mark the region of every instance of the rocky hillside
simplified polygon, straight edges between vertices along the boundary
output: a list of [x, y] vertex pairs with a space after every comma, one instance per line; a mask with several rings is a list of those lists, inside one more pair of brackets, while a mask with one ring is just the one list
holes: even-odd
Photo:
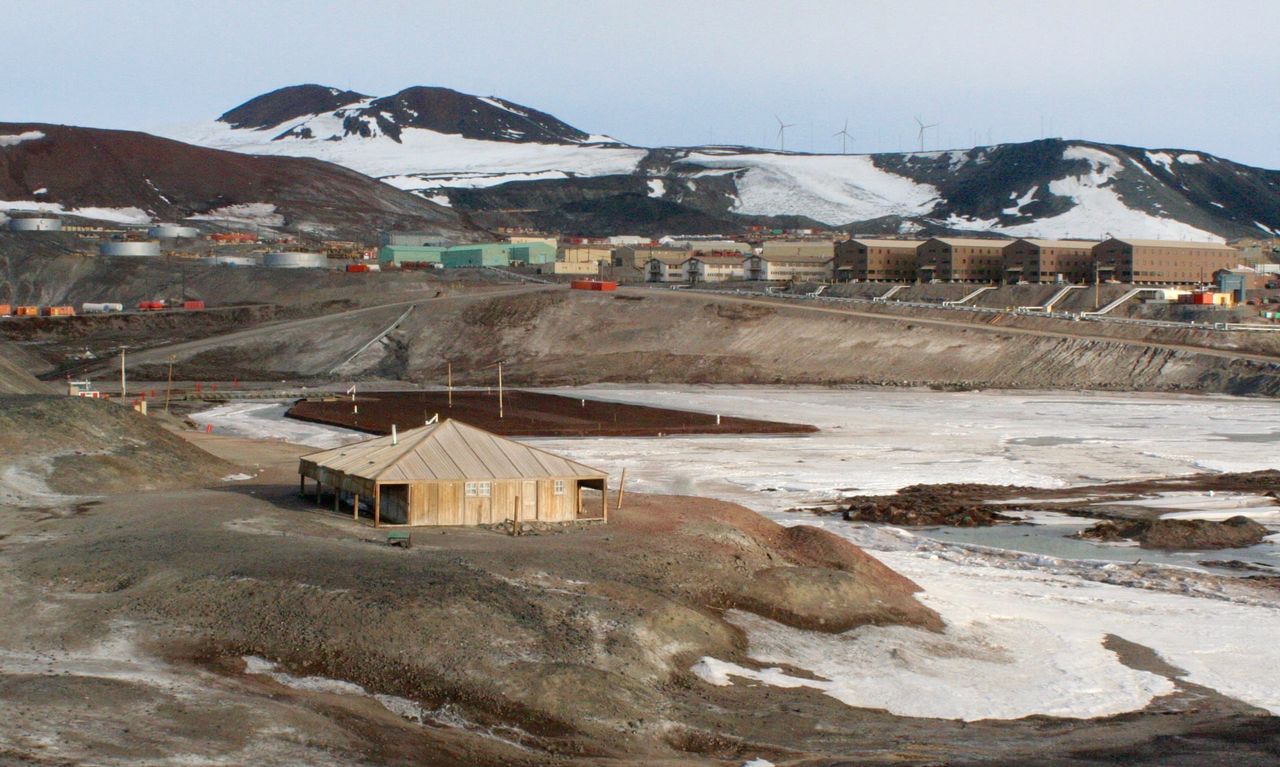
[[[963, 388], [1090, 389], [1280, 395], [1280, 368], [1264, 360], [1236, 359], [1177, 345], [1177, 337], [1150, 346], [1142, 339], [1073, 337], [963, 324], [947, 325], [910, 317], [850, 316], [793, 306], [751, 303], [678, 291], [652, 291], [650, 295], [590, 296], [578, 292], [543, 290], [523, 294], [424, 302], [397, 330], [350, 361], [342, 370], [353, 377], [442, 383], [451, 361], [455, 384], [490, 385], [493, 360], [503, 359], [505, 380], [514, 385], [568, 385], [605, 382], [935, 386]], [[270, 334], [240, 334], [194, 346], [152, 350], [146, 360], [156, 363], [172, 350], [187, 375], [255, 379], [323, 377], [397, 317], [395, 306], [379, 314], [273, 327]], [[163, 377], [165, 367], [137, 358], [136, 377]]]
[[441, 88], [410, 88], [382, 99], [310, 84], [286, 88], [260, 96], [210, 122], [179, 131], [177, 137], [199, 144], [250, 153], [317, 157], [346, 166], [466, 212], [490, 224], [526, 224], [583, 233], [727, 232], [748, 223], [850, 225], [860, 233], [909, 231], [929, 233], [993, 230], [1020, 236], [1095, 238], [1111, 233], [1154, 238], [1221, 238], [1270, 235], [1280, 230], [1280, 172], [1249, 167], [1199, 152], [1177, 149], [1157, 150], [1057, 139], [951, 151], [869, 155], [813, 155], [737, 147], [641, 148], [578, 130], [549, 115], [493, 97], [477, 97]]
[[256, 157], [186, 144], [141, 133], [54, 125], [0, 123], [0, 201], [0, 211], [46, 210], [101, 221], [136, 224], [164, 220], [213, 225], [253, 226], [331, 236], [371, 235], [381, 228], [425, 229], [453, 236], [466, 236], [472, 229], [457, 213], [344, 168], [307, 158]]

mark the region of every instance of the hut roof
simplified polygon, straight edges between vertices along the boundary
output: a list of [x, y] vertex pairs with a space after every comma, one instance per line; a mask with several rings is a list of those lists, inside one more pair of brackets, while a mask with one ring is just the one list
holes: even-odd
[[302, 460], [350, 475], [383, 482], [405, 482], [563, 477], [604, 477], [607, 473], [559, 456], [519, 443], [452, 419], [405, 431], [394, 442], [390, 435], [302, 456]]

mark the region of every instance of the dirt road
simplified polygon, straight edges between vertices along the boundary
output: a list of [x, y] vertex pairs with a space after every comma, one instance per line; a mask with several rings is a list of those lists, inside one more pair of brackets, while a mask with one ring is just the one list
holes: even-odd
[[[150, 348], [126, 355], [126, 366], [165, 363], [171, 355], [181, 359], [203, 352], [247, 341], [255, 341], [320, 325], [361, 317], [391, 309], [402, 310], [406, 307], [438, 302], [464, 302], [554, 289], [554, 286], [538, 285], [522, 285], [518, 287], [470, 293], [447, 295], [435, 298], [400, 300], [307, 318], [267, 323], [244, 330], [192, 341]], [[110, 374], [119, 370], [118, 365], [107, 362], [88, 369], [85, 374], [94, 375]], [[342, 362], [345, 355], [335, 350], [334, 364]]]
[[[1091, 339], [1113, 343], [1164, 350], [1207, 355], [1224, 358], [1280, 365], [1280, 355], [1267, 355], [1254, 352], [1240, 352], [1197, 345], [1179, 344], [1120, 337], [1090, 330], [1096, 326], [1088, 322], [1077, 323], [1080, 327], [1078, 331], [1057, 331], [1009, 326], [995, 326], [959, 319], [947, 319], [935, 316], [908, 316], [856, 309], [843, 306], [789, 299], [767, 298], [753, 298], [727, 293], [722, 295], [680, 290], [662, 291], [650, 288], [620, 288], [621, 292], [652, 297], [656, 295], [679, 300], [710, 301], [786, 308], [794, 311], [840, 315], [917, 325], [969, 329], [1001, 334], [1066, 339]], [[930, 310], [916, 310], [924, 314]]]

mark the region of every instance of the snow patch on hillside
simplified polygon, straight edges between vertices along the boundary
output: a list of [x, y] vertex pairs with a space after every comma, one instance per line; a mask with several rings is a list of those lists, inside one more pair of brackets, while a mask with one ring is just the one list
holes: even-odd
[[[1102, 150], [1085, 146], [1071, 146], [1063, 151], [1064, 160], [1086, 160], [1091, 168], [1086, 174], [1053, 180], [1047, 190], [1055, 195], [1073, 199], [1077, 204], [1063, 214], [1030, 223], [999, 227], [998, 231], [1014, 236], [1029, 237], [1100, 239], [1110, 234], [1122, 233], [1126, 236], [1140, 238], [1224, 242], [1223, 238], [1174, 219], [1160, 217], [1127, 207], [1110, 183], [1123, 166], [1120, 159]], [[1147, 152], [1148, 159], [1167, 167], [1173, 160], [1167, 154]]]
[[922, 215], [939, 199], [935, 187], [915, 182], [877, 167], [869, 155], [828, 156], [695, 151], [688, 154], [683, 162], [709, 169], [742, 171], [738, 177], [739, 202], [733, 208], [734, 212], [751, 215], [801, 215], [829, 224], [839, 224], [891, 215]]
[[147, 212], [135, 207], [123, 207], [117, 208], [88, 206], [79, 208], [67, 209], [60, 204], [31, 201], [8, 201], [0, 200], [0, 210], [7, 213], [16, 212], [47, 213], [74, 216], [119, 224], [138, 225], [152, 223], [152, 218]]
[[44, 138], [46, 134], [40, 131], [28, 131], [17, 134], [0, 135], [0, 147], [14, 146], [25, 141], [37, 140]]
[[661, 179], [649, 179], [647, 183], [649, 191], [647, 196], [654, 198], [661, 198], [665, 193], [665, 182]]
[[207, 213], [187, 216], [187, 220], [208, 221], [227, 223], [247, 224], [258, 226], [275, 227], [284, 226], [284, 216], [276, 212], [276, 205], [268, 203], [243, 203], [223, 207], [212, 210]]
[[[318, 158], [378, 178], [406, 191], [434, 190], [444, 187], [487, 187], [511, 181], [634, 173], [647, 150], [616, 144], [552, 144], [485, 141], [417, 128], [404, 128], [398, 142], [376, 132], [373, 136], [346, 135], [340, 111], [334, 114], [315, 115], [287, 127], [296, 134], [273, 141], [287, 128], [281, 125], [267, 131], [236, 130], [223, 123], [208, 123], [169, 130], [168, 137], [204, 146], [244, 153]], [[312, 138], [297, 137], [296, 130], [310, 128]]]

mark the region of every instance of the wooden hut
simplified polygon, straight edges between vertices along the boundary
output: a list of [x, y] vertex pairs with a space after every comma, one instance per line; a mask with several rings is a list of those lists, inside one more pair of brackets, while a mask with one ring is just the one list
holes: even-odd
[[[305, 494], [307, 478], [314, 480], [317, 501], [323, 488], [332, 488], [336, 511], [344, 494], [350, 497], [354, 517], [358, 516], [362, 498], [370, 508], [375, 525], [471, 525], [500, 523], [507, 520], [560, 522], [588, 518], [606, 519], [607, 473], [454, 420], [446, 421], [300, 457], [300, 490]], [[583, 514], [583, 489], [600, 491], [598, 515], [593, 507]]]

